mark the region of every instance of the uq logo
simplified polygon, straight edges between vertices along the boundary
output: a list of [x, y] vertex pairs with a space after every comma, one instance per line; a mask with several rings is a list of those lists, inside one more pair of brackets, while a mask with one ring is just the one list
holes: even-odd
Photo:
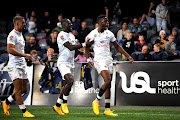
[[[147, 92], [151, 94], [155, 94], [156, 93], [156, 89], [155, 88], [151, 88], [150, 85], [150, 79], [149, 75], [145, 72], [139, 71], [140, 72], [135, 72], [131, 75], [130, 80], [130, 86], [128, 89], [127, 84], [127, 78], [125, 73], [121, 71], [120, 70], [119, 74], [122, 79], [122, 90], [126, 93], [133, 93], [131, 92], [138, 93], [143, 93], [147, 91]], [[137, 85], [141, 86], [142, 87], [138, 87], [137, 89]], [[140, 78], [140, 77], [144, 79], [144, 80], [138, 78]]]

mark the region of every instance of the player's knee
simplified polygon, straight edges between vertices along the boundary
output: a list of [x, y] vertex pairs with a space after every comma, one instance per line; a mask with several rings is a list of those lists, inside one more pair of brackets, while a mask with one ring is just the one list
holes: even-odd
[[27, 93], [27, 89], [23, 89], [22, 92], [22, 94], [26, 94]]
[[22, 94], [22, 90], [20, 89], [16, 89], [15, 95], [20, 96]]
[[74, 79], [72, 75], [70, 74], [66, 75], [65, 74], [66, 84], [68, 84], [70, 86], [72, 86], [74, 82]]
[[72, 77], [69, 82], [69, 85], [72, 86], [74, 82], [74, 79]]

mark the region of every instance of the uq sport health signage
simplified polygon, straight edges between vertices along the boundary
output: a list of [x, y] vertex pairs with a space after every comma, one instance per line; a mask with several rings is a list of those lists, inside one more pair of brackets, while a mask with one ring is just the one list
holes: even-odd
[[116, 66], [116, 105], [168, 105], [179, 106], [180, 104], [180, 62], [135, 62], [132, 64], [128, 62], [124, 62], [122, 63], [117, 63]]

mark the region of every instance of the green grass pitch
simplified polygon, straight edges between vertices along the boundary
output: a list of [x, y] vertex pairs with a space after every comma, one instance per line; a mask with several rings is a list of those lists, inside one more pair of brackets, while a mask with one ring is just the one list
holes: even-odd
[[6, 116], [3, 112], [3, 110], [4, 109], [0, 108], [0, 120], [22, 120], [20, 119], [27, 120], [25, 119], [31, 120], [29, 119], [36, 120], [117, 120], [115, 119], [120, 120], [180, 120], [180, 107], [173, 107], [153, 106], [119, 106], [111, 107], [112, 110], [116, 110], [113, 112], [116, 113], [120, 116], [116, 117], [105, 116], [103, 113], [104, 111], [104, 107], [100, 107], [100, 115], [98, 116], [93, 113], [92, 108], [93, 107], [87, 106], [69, 106], [69, 109], [70, 113], [63, 116], [58, 115], [57, 113], [52, 110], [52, 106], [27, 106], [28, 111], [35, 115], [35, 118], [24, 118], [23, 119], [21, 110], [16, 106], [12, 105], [9, 111], [10, 111], [10, 116]]

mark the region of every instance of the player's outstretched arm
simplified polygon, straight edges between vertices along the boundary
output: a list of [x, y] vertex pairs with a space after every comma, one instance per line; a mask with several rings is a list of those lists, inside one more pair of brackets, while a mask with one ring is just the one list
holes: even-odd
[[68, 41], [63, 44], [63, 45], [69, 49], [70, 51], [75, 50], [76, 50], [83, 47], [87, 47], [91, 46], [92, 43], [89, 42], [89, 39], [87, 42], [76, 45], [73, 45], [69, 42]]
[[129, 60], [129, 61], [133, 63], [134, 60], [133, 59], [121, 46], [116, 42], [118, 41], [116, 41], [112, 42], [112, 43], [118, 51], [126, 56]]
[[71, 43], [67, 41], [67, 42], [64, 43], [64, 46], [68, 48], [70, 51], [75, 50], [76, 50], [83, 47], [83, 45], [81, 44], [76, 45], [72, 45]]
[[7, 52], [15, 56], [25, 57], [28, 61], [29, 60], [31, 59], [31, 55], [29, 54], [25, 54], [20, 52], [15, 49], [15, 45], [11, 44], [7, 44]]

